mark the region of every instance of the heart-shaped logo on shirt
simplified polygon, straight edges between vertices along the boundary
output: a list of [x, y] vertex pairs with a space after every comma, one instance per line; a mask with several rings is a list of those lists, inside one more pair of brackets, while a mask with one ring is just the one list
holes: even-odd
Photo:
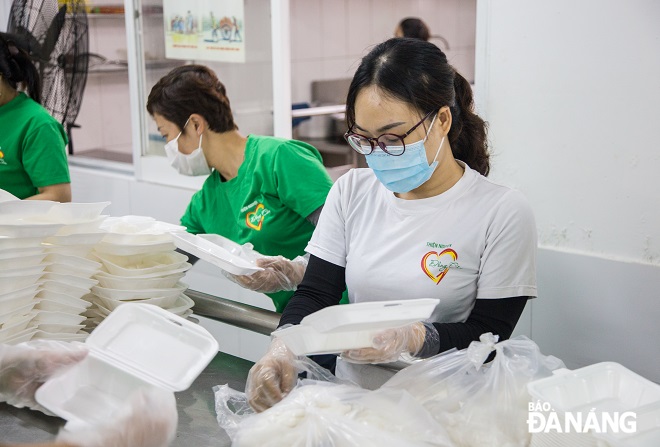
[[[457, 253], [452, 248], [447, 248], [439, 253], [435, 251], [430, 251], [424, 255], [421, 261], [421, 266], [426, 275], [437, 284], [444, 278], [448, 271], [450, 262], [456, 261], [458, 257]], [[445, 260], [450, 260], [449, 262], [445, 262]], [[433, 272], [439, 272], [436, 274]]]
[[263, 204], [259, 203], [255, 209], [255, 210], [246, 214], [246, 225], [249, 227], [259, 231], [261, 230], [265, 214], [269, 214], [263, 209], [265, 208]]

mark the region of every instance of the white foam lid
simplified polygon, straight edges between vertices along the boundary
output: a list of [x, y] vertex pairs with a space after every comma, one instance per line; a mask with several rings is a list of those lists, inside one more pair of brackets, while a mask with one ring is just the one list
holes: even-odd
[[135, 303], [127, 303], [119, 306], [91, 333], [86, 342], [93, 354], [104, 361], [125, 371], [149, 383], [174, 391], [181, 391], [187, 389], [218, 352], [218, 344], [214, 337], [204, 328], [154, 305]]

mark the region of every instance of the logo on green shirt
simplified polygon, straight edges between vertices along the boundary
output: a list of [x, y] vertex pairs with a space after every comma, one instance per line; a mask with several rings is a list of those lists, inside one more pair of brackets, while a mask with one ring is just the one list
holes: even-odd
[[2, 148], [0, 145], [0, 165], [7, 165], [6, 161], [4, 159], [4, 154], [2, 150]]
[[266, 208], [262, 203], [257, 203], [254, 211], [248, 212], [246, 215], [246, 225], [251, 228], [260, 231], [263, 223], [264, 217], [270, 213], [270, 210]]

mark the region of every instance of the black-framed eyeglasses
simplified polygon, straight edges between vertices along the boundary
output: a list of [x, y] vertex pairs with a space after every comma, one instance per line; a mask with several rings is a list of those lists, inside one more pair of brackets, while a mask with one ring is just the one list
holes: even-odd
[[385, 133], [376, 138], [370, 138], [360, 134], [353, 132], [349, 129], [344, 135], [345, 139], [354, 150], [359, 153], [365, 155], [371, 154], [374, 150], [376, 145], [386, 153], [393, 156], [401, 156], [405, 151], [405, 144], [404, 139], [433, 114], [439, 109], [434, 109], [426, 115], [416, 124], [403, 135], [399, 135], [391, 133]]

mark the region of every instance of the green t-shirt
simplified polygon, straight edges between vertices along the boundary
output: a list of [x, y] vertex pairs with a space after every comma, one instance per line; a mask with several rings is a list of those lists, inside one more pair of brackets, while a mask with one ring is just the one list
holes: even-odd
[[65, 147], [68, 141], [66, 134], [61, 124], [54, 119], [42, 106], [21, 92], [18, 96], [8, 103], [0, 107], [0, 187], [21, 199], [38, 194], [38, 188], [63, 183], [70, 183], [70, 178]]
[[[271, 137], [250, 135], [247, 140], [244, 159], [235, 178], [225, 182], [215, 169], [205, 182], [201, 190], [195, 193], [181, 221], [191, 234], [219, 234], [240, 244], [251, 243], [256, 251], [268, 256], [281, 255], [290, 259], [302, 254], [315, 227], [305, 218], [324, 204], [332, 182], [322, 162], [320, 154], [314, 147], [302, 142]], [[285, 291], [268, 295], [273, 301], [278, 312], [282, 311], [293, 293]]]

